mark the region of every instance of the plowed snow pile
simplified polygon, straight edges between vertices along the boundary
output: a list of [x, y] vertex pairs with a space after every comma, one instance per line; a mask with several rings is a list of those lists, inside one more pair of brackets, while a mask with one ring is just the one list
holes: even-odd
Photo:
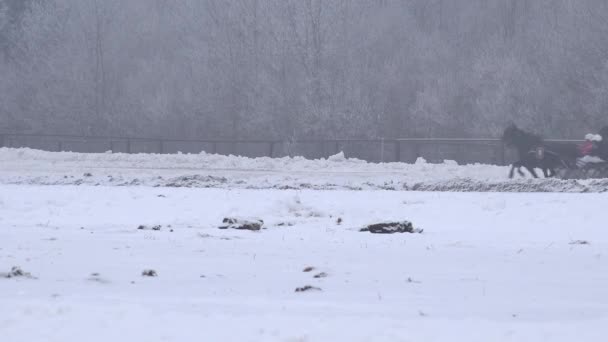
[[442, 164], [430, 164], [421, 159], [416, 164], [396, 163], [369, 163], [361, 160], [345, 158], [342, 153], [326, 159], [310, 160], [299, 157], [291, 158], [251, 158], [205, 154], [176, 154], [172, 155], [107, 153], [103, 154], [90, 154], [63, 152], [59, 153], [25, 149], [13, 149], [1, 148], [0, 153], [0, 184], [137, 186], [213, 188], [268, 189], [366, 190], [380, 189], [385, 190], [440, 191], [469, 192], [604, 192], [608, 187], [608, 179], [584, 180], [530, 179], [523, 178], [508, 180], [508, 167], [478, 164], [472, 165], [458, 165], [452, 161], [447, 161]]

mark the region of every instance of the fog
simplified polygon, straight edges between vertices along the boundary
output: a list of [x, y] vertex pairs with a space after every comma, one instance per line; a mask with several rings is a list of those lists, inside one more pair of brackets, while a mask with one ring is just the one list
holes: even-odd
[[45, 134], [104, 135], [200, 139], [279, 139], [453, 137], [497, 137], [509, 122], [553, 138], [577, 138], [608, 123], [608, 2], [601, 0], [179, 0], [0, 0], [0, 132]]

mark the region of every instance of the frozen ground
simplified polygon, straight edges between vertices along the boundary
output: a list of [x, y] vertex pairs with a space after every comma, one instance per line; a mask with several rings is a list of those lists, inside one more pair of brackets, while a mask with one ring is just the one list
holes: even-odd
[[[263, 160], [210, 156], [147, 156], [55, 154], [26, 150], [0, 150], [0, 340], [13, 342], [146, 341], [605, 341], [608, 322], [608, 236], [604, 219], [608, 195], [599, 193], [529, 193], [429, 192], [378, 190], [385, 181], [439, 182], [442, 176], [449, 182], [448, 172], [483, 183], [500, 182], [506, 168], [484, 166], [369, 164], [337, 158], [333, 161]], [[357, 231], [365, 225], [389, 220], [411, 220], [424, 234], [376, 235]], [[225, 216], [263, 218], [266, 229], [257, 232], [217, 229]], [[276, 187], [271, 182], [283, 180], [286, 185], [298, 185], [303, 178], [322, 184], [344, 181], [326, 190]], [[172, 185], [153, 182], [201, 174], [217, 183]], [[7, 277], [15, 265], [31, 276]], [[158, 277], [142, 277], [142, 270], [153, 269]], [[160, 230], [138, 230], [139, 225], [160, 226]], [[320, 288], [316, 291], [294, 292], [307, 285]], [[110, 181], [109, 176], [131, 182]]]

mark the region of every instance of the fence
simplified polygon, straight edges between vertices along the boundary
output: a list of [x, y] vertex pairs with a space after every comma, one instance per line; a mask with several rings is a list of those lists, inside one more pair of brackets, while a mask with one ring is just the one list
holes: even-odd
[[[99, 153], [109, 151], [116, 153], [198, 153], [202, 152], [251, 157], [269, 157], [302, 156], [306, 158], [324, 158], [343, 151], [347, 157], [360, 159], [372, 162], [413, 162], [421, 156], [430, 162], [441, 162], [445, 160], [454, 160], [460, 164], [481, 163], [504, 165], [514, 160], [514, 154], [498, 139], [378, 139], [372, 140], [358, 139], [280, 141], [276, 140], [192, 140], [141, 138], [107, 137], [91, 137], [59, 135], [8, 134], [0, 134], [0, 147], [20, 148], [25, 147], [49, 151], [66, 151], [88, 153]], [[570, 140], [551, 140], [555, 142], [574, 142]]]

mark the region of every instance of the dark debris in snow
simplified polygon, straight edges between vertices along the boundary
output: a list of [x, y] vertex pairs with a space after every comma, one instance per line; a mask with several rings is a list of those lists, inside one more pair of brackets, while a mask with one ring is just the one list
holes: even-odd
[[361, 229], [360, 232], [368, 232], [376, 234], [384, 234], [407, 233], [421, 233], [424, 231], [421, 229], [415, 228], [411, 222], [407, 221], [403, 221], [401, 222], [392, 222], [373, 224]]
[[147, 277], [157, 277], [158, 275], [156, 271], [151, 269], [147, 269], [142, 272], [142, 276]]
[[0, 278], [5, 278], [9, 279], [14, 278], [23, 278], [36, 279], [28, 272], [23, 271], [20, 267], [16, 266], [15, 266], [13, 267], [12, 267], [10, 272], [6, 273], [0, 273]]
[[147, 226], [149, 225], [141, 225], [136, 229], [141, 230], [148, 230], [159, 231], [163, 228], [162, 227], [161, 225]]
[[264, 224], [264, 221], [259, 219], [250, 220], [234, 218], [224, 218], [223, 222], [221, 226], [218, 227], [221, 229], [231, 229], [244, 230], [257, 231], [261, 230]]
[[318, 287], [315, 287], [310, 285], [306, 285], [306, 286], [296, 288], [295, 291], [296, 292], [301, 292], [318, 291], [322, 291], [322, 289]]

